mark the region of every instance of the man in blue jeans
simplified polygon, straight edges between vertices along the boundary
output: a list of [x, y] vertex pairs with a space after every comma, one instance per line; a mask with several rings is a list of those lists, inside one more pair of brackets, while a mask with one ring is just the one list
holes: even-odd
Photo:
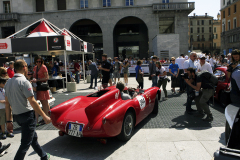
[[[21, 127], [21, 144], [15, 156], [14, 160], [23, 160], [27, 151], [31, 145], [36, 153], [41, 157], [41, 160], [50, 160], [50, 154], [46, 153], [41, 147], [38, 143], [37, 139], [37, 135], [35, 131], [36, 123], [34, 111], [41, 115], [46, 124], [51, 123], [51, 119], [43, 112], [39, 105], [35, 100], [31, 83], [28, 81], [24, 75], [27, 75], [28, 71], [27, 63], [23, 60], [17, 60], [14, 64], [15, 73], [14, 77], [7, 82], [5, 86], [5, 105], [7, 125], [7, 129], [11, 134], [13, 130], [12, 116], [11, 111], [15, 117], [16, 121]], [[32, 106], [27, 106], [27, 99], [31, 105]]]
[[95, 79], [95, 87], [97, 87], [97, 81], [98, 71], [96, 65], [93, 64], [91, 60], [88, 61], [89, 67], [90, 72], [91, 70], [91, 83], [89, 88], [91, 89], [93, 85], [93, 79]]
[[152, 87], [157, 86], [157, 81], [156, 70], [156, 66], [155, 62], [157, 61], [157, 56], [154, 55], [152, 58], [152, 61], [149, 65], [149, 71], [152, 78]]

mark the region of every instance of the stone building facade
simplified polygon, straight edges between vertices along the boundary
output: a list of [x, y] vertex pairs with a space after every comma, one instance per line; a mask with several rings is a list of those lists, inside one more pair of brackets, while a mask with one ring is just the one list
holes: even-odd
[[213, 53], [220, 53], [221, 47], [221, 17], [219, 13], [217, 16], [217, 19], [214, 19], [213, 22]]
[[199, 15], [189, 16], [189, 49], [192, 50], [196, 50], [207, 51], [212, 52], [213, 40], [213, 31], [212, 33], [213, 27], [213, 18], [212, 16], [208, 16], [207, 13], [204, 15]]
[[[107, 53], [110, 57], [119, 56], [126, 52], [128, 56], [140, 57], [141, 58], [146, 57], [146, 58], [153, 54], [160, 56], [160, 50], [165, 50], [165, 48], [169, 48], [167, 41], [172, 38], [172, 34], [178, 36], [179, 40], [173, 43], [178, 43], [178, 50], [175, 50], [173, 54], [169, 52], [170, 56], [182, 53], [186, 54], [188, 50], [188, 15], [194, 8], [194, 2], [188, 2], [188, 0], [146, 0], [76, 0], [8, 0], [0, 0], [0, 4], [3, 4], [4, 7], [0, 7], [0, 38], [4, 38], [17, 31], [31, 24], [41, 18], [44, 18], [60, 28], [66, 28], [84, 40], [95, 44], [95, 51], [97, 56], [103, 53]], [[165, 38], [159, 38], [162, 40], [156, 43], [162, 43], [164, 40], [166, 45], [162, 45], [160, 49], [154, 49], [154, 43], [153, 39], [157, 36], [161, 36], [162, 33]], [[18, 36], [26, 36], [32, 30], [28, 29], [24, 34]]]
[[232, 50], [236, 49], [240, 49], [240, 44], [239, 46], [240, 40], [240, 0], [221, 0], [221, 25], [221, 49], [222, 53], [226, 54], [231, 53]]

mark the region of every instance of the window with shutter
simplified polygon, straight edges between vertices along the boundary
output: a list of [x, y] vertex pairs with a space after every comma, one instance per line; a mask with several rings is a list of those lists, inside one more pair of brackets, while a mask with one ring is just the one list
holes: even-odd
[[44, 0], [36, 0], [36, 12], [44, 12], [45, 10], [44, 4]]
[[66, 0], [57, 0], [58, 10], [66, 10]]

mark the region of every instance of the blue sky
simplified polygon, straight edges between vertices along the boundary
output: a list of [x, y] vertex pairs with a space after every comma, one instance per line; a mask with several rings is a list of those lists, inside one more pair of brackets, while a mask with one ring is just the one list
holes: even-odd
[[195, 10], [191, 13], [188, 15], [191, 16], [194, 14], [192, 13], [196, 13], [196, 15], [205, 15], [205, 13], [209, 13], [207, 14], [214, 17], [214, 19], [217, 19], [217, 15], [220, 11], [219, 12], [220, 8], [220, 0], [187, 0], [190, 2], [195, 2]]

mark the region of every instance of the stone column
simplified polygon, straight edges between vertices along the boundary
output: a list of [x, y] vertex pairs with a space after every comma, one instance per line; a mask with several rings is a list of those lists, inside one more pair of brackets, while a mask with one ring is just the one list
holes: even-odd
[[113, 38], [113, 25], [105, 24], [101, 25], [101, 26], [103, 37], [103, 53], [106, 53], [109, 57], [113, 58], [114, 57], [114, 53]]

